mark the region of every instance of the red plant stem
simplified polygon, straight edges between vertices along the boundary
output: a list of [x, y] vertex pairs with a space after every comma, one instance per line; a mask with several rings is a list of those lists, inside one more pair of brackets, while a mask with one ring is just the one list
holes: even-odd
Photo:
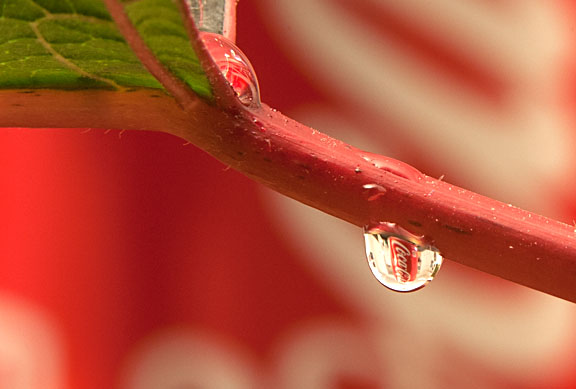
[[488, 273], [571, 301], [576, 302], [576, 235], [572, 226], [531, 213], [426, 176], [415, 181], [376, 167], [362, 157], [367, 154], [288, 119], [267, 107], [253, 112], [245, 111], [226, 122], [215, 123], [213, 142], [203, 143], [212, 137], [192, 130], [183, 136], [247, 175], [281, 193], [360, 227], [379, 221], [393, 222], [416, 234], [427, 236], [446, 258]]
[[[424, 235], [449, 259], [485, 272], [571, 301], [576, 302], [576, 235], [573, 227], [514, 207], [422, 175], [392, 160], [385, 161], [382, 168], [369, 161], [373, 156], [296, 122], [265, 106], [258, 109], [249, 109], [233, 102], [220, 84], [215, 87], [216, 105], [204, 102], [193, 105], [181, 104], [190, 116], [190, 125], [171, 132], [190, 141], [232, 167], [279, 192], [360, 227], [379, 221], [394, 222], [415, 234]], [[199, 46], [198, 54], [208, 74], [213, 74], [206, 50]], [[193, 24], [187, 17], [186, 22], [194, 46], [198, 49], [199, 39]], [[127, 39], [138, 56], [142, 50], [133, 44], [134, 39]], [[118, 9], [110, 7], [113, 18], [118, 22]], [[131, 27], [126, 23], [121, 29], [125, 36]], [[112, 0], [106, 0], [106, 4], [119, 4]], [[220, 102], [217, 93], [225, 93]], [[172, 94], [173, 89], [165, 85]]]

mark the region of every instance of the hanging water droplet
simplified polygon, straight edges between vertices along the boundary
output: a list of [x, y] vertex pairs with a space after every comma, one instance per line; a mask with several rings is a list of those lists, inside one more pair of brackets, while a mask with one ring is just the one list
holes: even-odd
[[226, 79], [233, 89], [241, 103], [247, 106], [256, 107], [260, 106], [259, 88], [256, 76], [252, 66], [247, 58], [237, 46], [229, 40], [221, 35], [207, 32], [201, 32], [201, 37], [206, 47], [211, 54], [215, 62]]
[[426, 243], [423, 238], [414, 235], [393, 223], [377, 223], [379, 224], [366, 227], [364, 234], [367, 258], [371, 271], [378, 281], [391, 290], [402, 292], [414, 291], [423, 287], [432, 280], [439, 270], [443, 261], [442, 257], [436, 248]]

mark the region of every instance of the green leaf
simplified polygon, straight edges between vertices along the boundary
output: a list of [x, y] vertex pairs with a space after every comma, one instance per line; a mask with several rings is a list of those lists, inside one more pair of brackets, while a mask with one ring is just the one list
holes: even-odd
[[[137, 87], [162, 89], [161, 85], [143, 66], [120, 34], [101, 0], [0, 0], [0, 89], [32, 89], [39, 88], [62, 89], [101, 89], [122, 90]], [[171, 0], [143, 0], [130, 2], [126, 6], [126, 11], [146, 43], [162, 63], [175, 75], [186, 83], [199, 95], [210, 99], [212, 95], [209, 83], [188, 40], [179, 11]]]

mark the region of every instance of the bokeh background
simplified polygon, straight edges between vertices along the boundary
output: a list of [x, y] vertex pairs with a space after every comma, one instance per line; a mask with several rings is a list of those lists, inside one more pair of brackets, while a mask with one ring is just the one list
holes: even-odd
[[[257, 388], [303, 389], [395, 388], [576, 388], [576, 309], [574, 304], [447, 262], [433, 283], [415, 294], [401, 295], [386, 290], [373, 279], [365, 262], [361, 230], [277, 195], [252, 182], [177, 137], [162, 133], [45, 129], [1, 129], [0, 134], [0, 389], [101, 389], [234, 389]], [[576, 8], [570, 1], [458, 0], [242, 0], [238, 7], [238, 43], [252, 61], [259, 78], [263, 100], [289, 116], [367, 150], [399, 158], [431, 175], [524, 208], [572, 223], [576, 216], [574, 173], [576, 122]]]

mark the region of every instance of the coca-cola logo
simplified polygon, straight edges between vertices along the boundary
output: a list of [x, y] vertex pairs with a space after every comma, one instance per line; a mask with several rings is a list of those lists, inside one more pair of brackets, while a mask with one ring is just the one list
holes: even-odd
[[412, 250], [413, 244], [395, 237], [390, 237], [389, 241], [391, 252], [392, 264], [396, 278], [399, 282], [406, 282], [414, 280], [415, 272], [417, 264], [417, 258], [413, 257]]

